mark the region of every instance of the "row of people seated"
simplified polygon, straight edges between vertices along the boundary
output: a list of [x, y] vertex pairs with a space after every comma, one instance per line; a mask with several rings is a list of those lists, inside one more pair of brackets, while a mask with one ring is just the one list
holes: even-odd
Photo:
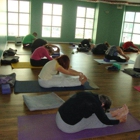
[[[130, 59], [129, 56], [128, 56], [123, 52], [139, 52], [140, 50], [138, 46], [134, 45], [135, 44], [131, 41], [128, 41], [124, 43], [123, 44], [120, 48], [120, 46], [113, 45], [111, 46], [107, 43], [109, 42], [102, 43], [96, 44], [98, 45], [90, 44], [91, 43], [91, 39], [85, 39], [83, 40], [82, 40], [78, 46], [78, 49], [76, 50], [80, 50], [80, 47], [81, 49], [82, 47], [81, 51], [82, 49], [83, 51], [83, 48], [85, 48], [89, 51], [90, 51], [94, 54], [103, 55], [105, 55], [105, 59], [104, 60], [109, 62], [111, 60], [116, 60], [118, 62], [125, 62], [129, 60]], [[134, 71], [140, 72], [140, 55], [138, 55], [135, 61], [134, 67]]]
[[[91, 44], [91, 39], [83, 39], [78, 46], [78, 51], [83, 50], [83, 48], [86, 48], [87, 51], [91, 50], [93, 54], [105, 54], [105, 61], [115, 60], [118, 62], [125, 62], [129, 60], [129, 57], [125, 55], [124, 51], [129, 51], [138, 52], [139, 50], [139, 48], [135, 45], [134, 45], [132, 41], [125, 42], [122, 46], [123, 47], [113, 45], [111, 46], [107, 43], [109, 42], [102, 43], [96, 44], [98, 45]], [[39, 38], [35, 38], [37, 37], [37, 33], [35, 31], [32, 35], [30, 34], [24, 37], [23, 41], [23, 45], [24, 47], [26, 46], [31, 47], [31, 50], [32, 54], [30, 60], [31, 65], [34, 66], [43, 66], [49, 61], [53, 59], [50, 55], [55, 54], [55, 53], [60, 55], [60, 51], [59, 47], [56, 46], [51, 44], [48, 44], [47, 41]], [[121, 56], [123, 57], [120, 57]]]

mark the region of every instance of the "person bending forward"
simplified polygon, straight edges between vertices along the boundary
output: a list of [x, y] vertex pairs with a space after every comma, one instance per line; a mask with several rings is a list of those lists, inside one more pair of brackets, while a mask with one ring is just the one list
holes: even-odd
[[[82, 85], [87, 81], [87, 77], [82, 73], [77, 71], [70, 68], [70, 60], [68, 56], [67, 55], [63, 55], [59, 57], [56, 57], [58, 58], [52, 60], [45, 64], [38, 76], [38, 81], [40, 86], [45, 88], [52, 87], [65, 87], [78, 86]], [[77, 76], [77, 78], [62, 76], [64, 75], [57, 75], [59, 72], [63, 74], [73, 76]]]

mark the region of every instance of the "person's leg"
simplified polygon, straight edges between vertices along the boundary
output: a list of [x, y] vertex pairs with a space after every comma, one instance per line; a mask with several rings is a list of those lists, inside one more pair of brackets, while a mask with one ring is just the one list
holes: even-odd
[[139, 72], [140, 72], [140, 68], [133, 68], [134, 71]]
[[[101, 128], [109, 126], [107, 125], [106, 125], [101, 122], [100, 121], [95, 114], [92, 115], [88, 118], [83, 118], [81, 121], [74, 125], [70, 125], [64, 122], [61, 117], [59, 113], [59, 111], [56, 116], [56, 123], [58, 128], [62, 131], [66, 133], [73, 133], [81, 131], [86, 129]], [[115, 119], [111, 117], [110, 113], [107, 113], [107, 116], [111, 119]]]
[[129, 47], [131, 53], [132, 52], [138, 52], [138, 49], [133, 47]]
[[126, 62], [126, 59], [122, 59], [121, 57], [117, 56], [112, 56], [112, 59], [117, 61], [118, 62]]
[[48, 62], [50, 61], [48, 59], [44, 59], [38, 60], [30, 59], [30, 62], [32, 66], [43, 66]]
[[113, 60], [114, 58], [113, 57], [109, 55], [105, 55], [105, 58], [109, 60]]
[[65, 77], [67, 76], [65, 76], [56, 75], [51, 78], [53, 79], [45, 80], [39, 79], [39, 84], [40, 86], [45, 88], [54, 87], [65, 87], [80, 86], [81, 85], [81, 81], [80, 83], [79, 78]]

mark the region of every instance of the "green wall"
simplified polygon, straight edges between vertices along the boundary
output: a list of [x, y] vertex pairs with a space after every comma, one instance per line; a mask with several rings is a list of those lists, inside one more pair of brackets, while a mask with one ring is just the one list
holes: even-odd
[[48, 41], [65, 42], [74, 42], [81, 41], [78, 39], [74, 39], [75, 30], [76, 20], [76, 16], [77, 6], [81, 6], [95, 8], [96, 6], [96, 4], [94, 3], [83, 2], [79, 1], [69, 0], [38, 0], [32, 0], [31, 2], [32, 6], [31, 13], [31, 32], [35, 31], [37, 32], [39, 37], [41, 37], [41, 31], [42, 23], [41, 25], [42, 17], [42, 6], [44, 2], [49, 3], [63, 4], [62, 23], [61, 38], [44, 38], [47, 39]]
[[0, 59], [2, 55], [3, 53], [3, 52], [5, 49], [7, 42], [7, 13], [6, 10], [7, 12], [6, 8], [7, 10], [6, 6], [7, 4], [6, 0], [0, 0]]
[[[140, 11], [140, 5], [139, 7], [133, 6], [122, 6], [122, 9], [117, 9], [117, 5], [113, 5], [105, 3], [100, 3], [86, 2], [74, 0], [30, 0], [31, 2], [31, 32], [32, 34], [35, 30], [38, 34], [38, 37], [41, 37], [42, 19], [42, 11], [43, 7], [42, 7], [44, 2], [49, 3], [63, 4], [62, 23], [61, 38], [43, 38], [51, 42], [79, 42], [82, 40], [80, 39], [76, 39], [74, 38], [76, 19], [76, 14], [77, 6], [80, 6], [94, 8], [96, 9], [95, 14], [95, 19], [93, 31], [93, 43], [98, 44], [96, 43], [101, 43], [105, 41], [107, 41], [111, 44], [118, 45], [120, 44], [120, 39], [122, 26], [122, 22], [125, 10], [126, 11]], [[8, 40], [13, 40], [16, 38], [14, 37], [8, 37]]]

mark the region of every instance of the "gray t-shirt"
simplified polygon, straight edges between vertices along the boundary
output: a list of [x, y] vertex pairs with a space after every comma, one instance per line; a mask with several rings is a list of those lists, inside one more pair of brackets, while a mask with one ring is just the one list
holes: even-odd
[[117, 50], [117, 46], [112, 46], [110, 47], [109, 47], [105, 53], [107, 55], [113, 56], [117, 56], [118, 54]]

